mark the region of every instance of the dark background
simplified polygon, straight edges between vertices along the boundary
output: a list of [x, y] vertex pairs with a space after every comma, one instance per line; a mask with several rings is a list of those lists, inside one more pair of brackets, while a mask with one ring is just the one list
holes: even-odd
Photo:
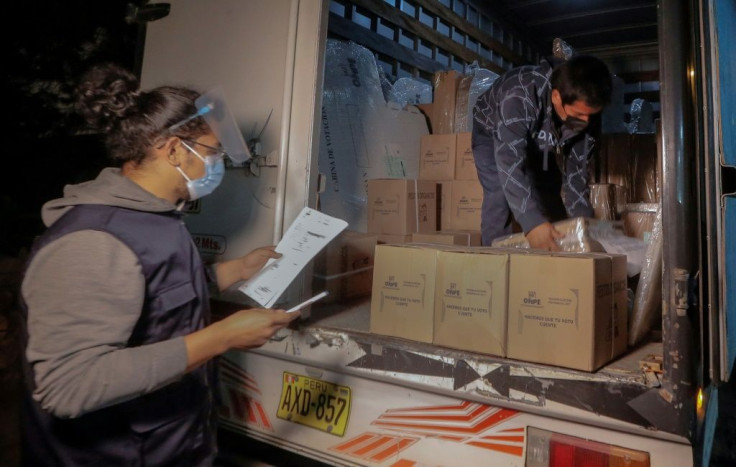
[[25, 254], [34, 236], [42, 232], [39, 210], [45, 201], [61, 196], [64, 185], [94, 178], [102, 167], [109, 165], [98, 135], [86, 134], [72, 108], [72, 91], [81, 73], [95, 63], [114, 61], [134, 71], [138, 29], [137, 25], [126, 22], [127, 0], [68, 0], [64, 1], [42, 0], [26, 0], [3, 6], [8, 8], [2, 34], [3, 60], [2, 83], [4, 92], [3, 137], [4, 160], [8, 163], [0, 181], [0, 257], [17, 257]]
[[86, 133], [73, 111], [72, 92], [81, 73], [97, 62], [114, 61], [131, 69], [135, 67], [138, 26], [125, 22], [127, 2], [119, 0], [25, 0], [3, 4], [3, 26], [0, 38], [3, 62], [0, 83], [2, 91], [2, 170], [0, 174], [0, 466], [20, 466], [19, 434], [20, 366], [20, 317], [18, 299], [23, 261], [35, 237], [44, 231], [39, 211], [44, 202], [62, 195], [64, 185], [94, 178], [102, 167], [109, 165], [99, 136]]

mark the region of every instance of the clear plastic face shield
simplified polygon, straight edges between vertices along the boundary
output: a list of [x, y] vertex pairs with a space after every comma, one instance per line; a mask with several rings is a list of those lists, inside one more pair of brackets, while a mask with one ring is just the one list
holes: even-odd
[[195, 118], [202, 117], [206, 122], [219, 141], [225, 153], [234, 163], [242, 164], [250, 160], [252, 156], [229, 108], [226, 103], [222, 86], [218, 86], [203, 94], [194, 101], [197, 109], [197, 113], [178, 123], [171, 126], [168, 130], [172, 131]]
[[[228, 156], [234, 163], [242, 164], [246, 163], [251, 159], [251, 155], [232, 114], [226, 103], [223, 90], [219, 86], [201, 95], [195, 102], [196, 113], [168, 128], [171, 133], [193, 119], [200, 117], [204, 118], [210, 129], [220, 143], [220, 148], [211, 147], [195, 141], [182, 140], [182, 144], [205, 164], [205, 174], [201, 178], [192, 179], [179, 167], [175, 167], [186, 180], [190, 201], [196, 200], [213, 192], [222, 181], [225, 174], [224, 156]], [[207, 149], [209, 153], [203, 156], [194, 146], [200, 146]]]

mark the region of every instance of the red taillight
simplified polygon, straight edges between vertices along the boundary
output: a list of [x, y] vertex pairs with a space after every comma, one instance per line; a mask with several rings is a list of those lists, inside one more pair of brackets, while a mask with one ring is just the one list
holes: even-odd
[[563, 441], [550, 440], [550, 467], [574, 466], [579, 467], [609, 467], [608, 455], [593, 449], [588, 449], [584, 447], [570, 445]]
[[526, 458], [526, 467], [650, 467], [650, 461], [648, 453], [566, 435], [528, 426]]

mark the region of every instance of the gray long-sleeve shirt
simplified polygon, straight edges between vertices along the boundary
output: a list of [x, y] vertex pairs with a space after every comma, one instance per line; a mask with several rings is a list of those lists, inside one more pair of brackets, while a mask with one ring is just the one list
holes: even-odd
[[[184, 339], [178, 338], [133, 348], [125, 347], [140, 314], [145, 294], [144, 277], [136, 256], [126, 245], [106, 232], [83, 230], [65, 235], [40, 250], [28, 267], [20, 290], [28, 309], [27, 327], [29, 338], [26, 355], [33, 371], [35, 386], [34, 397], [44, 409], [59, 417], [74, 417], [151, 392], [182, 376], [186, 370], [187, 357]], [[76, 204], [105, 204], [153, 212], [164, 212], [176, 209], [170, 202], [156, 197], [125, 177], [116, 169], [104, 169], [94, 181], [65, 187], [64, 197], [47, 203], [42, 212], [44, 221], [48, 227]]]

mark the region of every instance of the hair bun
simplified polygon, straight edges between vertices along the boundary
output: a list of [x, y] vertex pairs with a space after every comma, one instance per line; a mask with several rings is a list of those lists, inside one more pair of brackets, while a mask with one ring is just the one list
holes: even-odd
[[78, 111], [90, 127], [103, 132], [108, 131], [121, 119], [127, 116], [130, 111], [135, 108], [136, 100], [139, 94], [139, 80], [132, 73], [116, 64], [108, 63], [95, 66], [85, 73], [82, 77], [76, 91], [77, 100], [76, 105]]

